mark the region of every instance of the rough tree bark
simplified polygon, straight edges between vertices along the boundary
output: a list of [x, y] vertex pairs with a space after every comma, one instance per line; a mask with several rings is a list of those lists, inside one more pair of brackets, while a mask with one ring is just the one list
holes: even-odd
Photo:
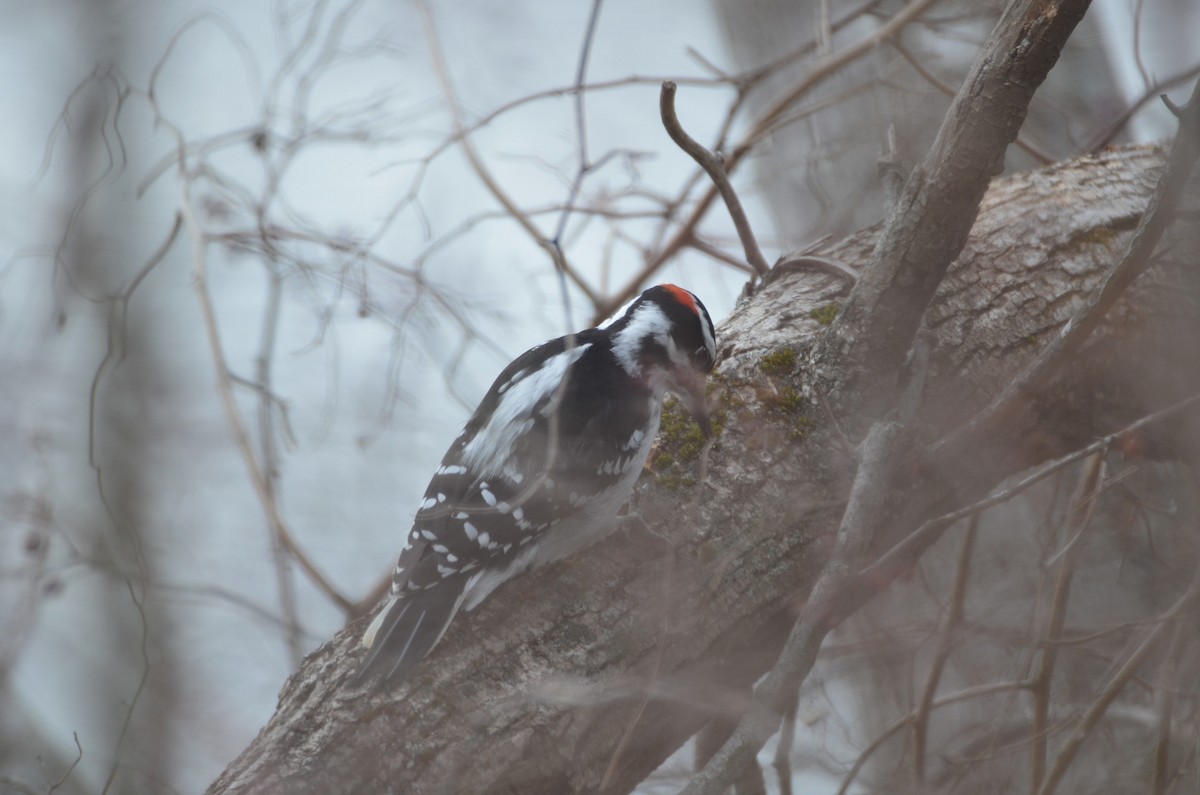
[[[844, 283], [819, 272], [783, 273], [743, 300], [720, 330], [720, 360], [710, 399], [718, 411], [718, 441], [702, 467], [697, 434], [678, 412], [667, 412], [658, 456], [638, 489], [638, 510], [661, 537], [626, 536], [504, 586], [477, 611], [459, 617], [437, 649], [410, 680], [391, 692], [368, 692], [351, 684], [363, 621], [354, 623], [308, 657], [283, 688], [275, 716], [211, 787], [209, 793], [342, 792], [627, 792], [709, 720], [740, 715], [749, 686], [775, 660], [794, 613], [824, 561], [854, 470], [811, 386], [840, 381], [839, 362], [822, 361], [819, 372], [803, 367], [845, 295]], [[1163, 166], [1160, 151], [1126, 148], [997, 181], [988, 191], [967, 244], [939, 288], [926, 321], [937, 339], [917, 436], [932, 443], [978, 411], [1056, 335], [1122, 251]], [[1193, 236], [1174, 240], [1163, 263], [1139, 279], [1095, 337], [1052, 385], [1039, 395], [1036, 433], [1020, 429], [997, 451], [979, 449], [939, 467], [971, 471], [974, 491], [1200, 390], [1192, 342], [1200, 331], [1200, 245]], [[948, 495], [918, 469], [908, 478], [897, 533], [945, 506]], [[879, 230], [864, 231], [815, 253], [859, 266], [869, 260]], [[1171, 456], [1173, 442], [1197, 435], [1195, 413], [1176, 419], [1149, 439], [1154, 452]]]

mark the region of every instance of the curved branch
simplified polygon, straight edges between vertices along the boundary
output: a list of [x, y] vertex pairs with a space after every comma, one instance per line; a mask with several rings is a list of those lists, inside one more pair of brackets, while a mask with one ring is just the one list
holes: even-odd
[[660, 114], [664, 127], [674, 142], [699, 165], [703, 168], [710, 177], [725, 203], [743, 246], [747, 261], [760, 278], [765, 276], [769, 268], [762, 254], [740, 201], [725, 171], [722, 161], [689, 135], [683, 128], [677, 116], [674, 105], [674, 99], [677, 87], [675, 81], [663, 81], [660, 94]]
[[[883, 42], [896, 35], [928, 9], [937, 0], [914, 0], [873, 33], [831, 56], [823, 62], [757, 120], [745, 138], [730, 150], [724, 165], [726, 172], [731, 173], [754, 146], [798, 100], [850, 63], [866, 54]], [[700, 221], [704, 218], [718, 194], [716, 187], [712, 187], [701, 196], [681, 225], [661, 248], [650, 257], [641, 271], [597, 309], [595, 318], [602, 319], [610, 315], [635, 296], [647, 279], [695, 238]]]

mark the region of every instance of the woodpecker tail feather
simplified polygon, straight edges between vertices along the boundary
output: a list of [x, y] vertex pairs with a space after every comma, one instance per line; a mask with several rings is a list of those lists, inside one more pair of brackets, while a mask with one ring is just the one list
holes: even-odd
[[396, 684], [400, 683], [434, 647], [440, 639], [461, 605], [467, 577], [449, 577], [433, 587], [393, 596], [376, 617], [364, 635], [363, 645], [369, 649], [359, 668], [358, 675], [359, 680], [375, 674], [381, 674], [383, 683]]

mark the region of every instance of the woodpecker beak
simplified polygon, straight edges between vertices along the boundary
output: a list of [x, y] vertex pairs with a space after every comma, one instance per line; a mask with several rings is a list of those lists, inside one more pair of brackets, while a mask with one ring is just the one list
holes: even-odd
[[713, 435], [712, 425], [709, 417], [706, 392], [707, 374], [690, 368], [678, 368], [672, 374], [671, 383], [672, 391], [678, 398], [700, 427], [705, 439], [711, 439]]

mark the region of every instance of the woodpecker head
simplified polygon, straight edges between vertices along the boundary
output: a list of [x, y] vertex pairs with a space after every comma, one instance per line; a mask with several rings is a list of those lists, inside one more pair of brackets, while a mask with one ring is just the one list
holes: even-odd
[[669, 390], [676, 395], [701, 426], [706, 436], [711, 435], [705, 393], [706, 377], [713, 369], [716, 353], [714, 328], [706, 308], [694, 294], [675, 285], [665, 284], [647, 289], [611, 327], [614, 354], [623, 368], [636, 380], [658, 395]]

